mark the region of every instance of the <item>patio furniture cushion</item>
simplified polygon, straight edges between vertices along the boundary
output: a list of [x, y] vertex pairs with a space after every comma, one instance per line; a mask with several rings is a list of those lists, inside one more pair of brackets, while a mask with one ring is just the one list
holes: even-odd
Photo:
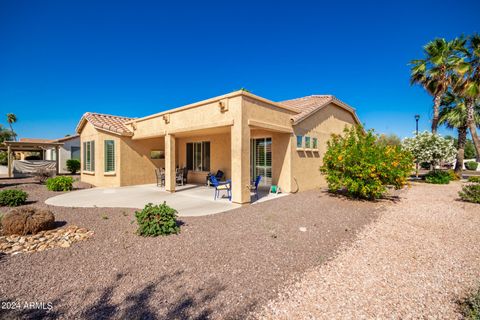
[[228, 184], [223, 184], [225, 185], [220, 185], [216, 188], [219, 190], [229, 190], [230, 188]]

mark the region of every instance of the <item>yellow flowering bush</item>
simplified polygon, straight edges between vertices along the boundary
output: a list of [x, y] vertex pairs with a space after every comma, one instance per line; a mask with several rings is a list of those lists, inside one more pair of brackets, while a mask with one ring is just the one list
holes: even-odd
[[333, 135], [328, 142], [328, 148], [323, 160], [323, 165], [320, 169], [326, 176], [329, 190], [333, 192], [345, 191], [348, 196], [372, 200], [383, 196], [389, 186], [399, 189], [406, 184], [413, 168], [413, 157], [410, 152], [403, 150], [401, 146], [378, 143], [378, 136], [371, 130], [365, 132], [361, 126], [344, 129], [344, 135]]

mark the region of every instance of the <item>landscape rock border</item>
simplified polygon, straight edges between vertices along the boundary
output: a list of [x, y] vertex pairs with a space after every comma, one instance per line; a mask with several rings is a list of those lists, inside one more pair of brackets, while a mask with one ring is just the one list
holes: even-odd
[[70, 247], [72, 243], [85, 240], [93, 236], [94, 232], [84, 228], [80, 228], [74, 225], [72, 225], [65, 228], [61, 228], [53, 230], [42, 231], [33, 235], [18, 235], [0, 236], [0, 253], [13, 255], [21, 253], [41, 252], [42, 251], [53, 248], [66, 248]]

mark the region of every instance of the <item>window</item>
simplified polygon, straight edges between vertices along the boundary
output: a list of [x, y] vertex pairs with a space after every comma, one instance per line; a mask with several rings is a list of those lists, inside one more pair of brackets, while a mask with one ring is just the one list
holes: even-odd
[[165, 159], [165, 152], [162, 150], [151, 150], [150, 157], [152, 159]]
[[80, 162], [80, 147], [72, 146], [71, 145], [70, 152], [70, 159], [79, 160]]
[[305, 148], [309, 148], [311, 147], [310, 144], [310, 137], [305, 137]]
[[312, 147], [313, 149], [317, 149], [318, 147], [318, 140], [317, 138], [313, 138], [312, 141]]
[[49, 150], [50, 156], [50, 160], [55, 161], [56, 161], [57, 156], [56, 151], [55, 149], [51, 149]]
[[193, 143], [186, 143], [187, 168], [188, 170], [197, 171], [210, 171], [210, 142], [197, 142]]
[[297, 135], [297, 148], [302, 148], [303, 146], [302, 147], [303, 141], [303, 136], [299, 135]]
[[104, 167], [104, 172], [114, 172], [115, 170], [115, 144], [113, 140], [105, 140], [104, 143], [104, 154], [105, 154], [104, 158], [105, 162]]
[[85, 141], [87, 142], [83, 142], [83, 170], [88, 171], [94, 171], [95, 169], [95, 141]]

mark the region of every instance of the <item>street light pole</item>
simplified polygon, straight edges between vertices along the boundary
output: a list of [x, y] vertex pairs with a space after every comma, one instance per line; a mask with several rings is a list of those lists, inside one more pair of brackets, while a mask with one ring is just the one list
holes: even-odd
[[[418, 136], [418, 125], [420, 117], [421, 116], [417, 114], [414, 116], [416, 123], [416, 136]], [[419, 163], [417, 158], [416, 163], [416, 177], [418, 180], [419, 167]]]

